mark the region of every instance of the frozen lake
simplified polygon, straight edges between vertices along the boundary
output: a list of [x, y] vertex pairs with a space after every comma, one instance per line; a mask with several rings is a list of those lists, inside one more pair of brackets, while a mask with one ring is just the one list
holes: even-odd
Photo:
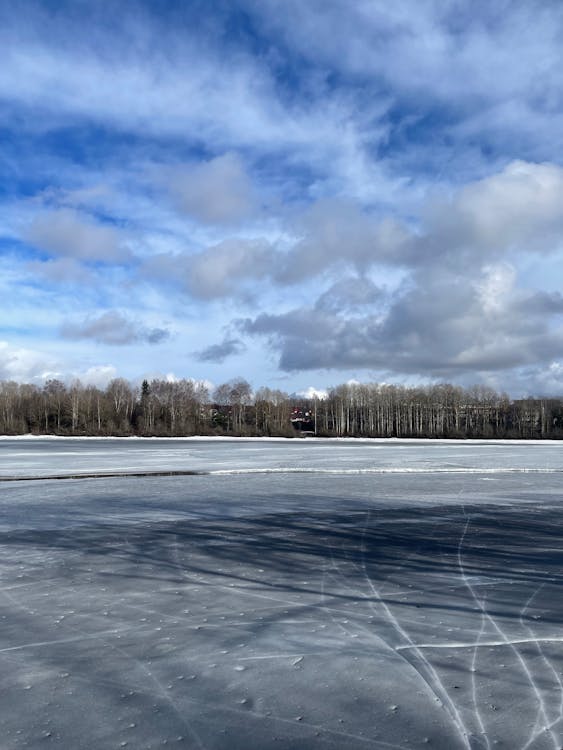
[[[202, 750], [402, 748], [559, 750], [563, 745], [563, 443], [513, 443], [394, 441], [170, 440], [1, 438], [0, 455], [0, 747], [81, 749], [183, 747]], [[64, 476], [130, 474], [81, 479]]]

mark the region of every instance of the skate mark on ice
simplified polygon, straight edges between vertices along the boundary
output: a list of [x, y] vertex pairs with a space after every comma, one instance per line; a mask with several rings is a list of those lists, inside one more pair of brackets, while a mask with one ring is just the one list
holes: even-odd
[[400, 645], [395, 647], [395, 651], [402, 651], [416, 649], [453, 649], [495, 647], [512, 647], [519, 644], [554, 643], [563, 642], [563, 636], [543, 636], [539, 637], [517, 638], [507, 638], [500, 640], [496, 639], [480, 640], [469, 642], [458, 642], [450, 641], [442, 643], [438, 642], [425, 642]]
[[[563, 683], [560, 676], [550, 660], [547, 657], [541, 646], [541, 641], [537, 636], [532, 639], [536, 646], [538, 652], [548, 669], [552, 674], [559, 689], [559, 700], [558, 713], [550, 722], [547, 728], [551, 729], [563, 720]], [[523, 619], [526, 612], [534, 599], [545, 586], [544, 581], [531, 595], [526, 602], [520, 613], [519, 620], [522, 627], [528, 631], [531, 636], [535, 635], [530, 626], [524, 623]], [[538, 726], [539, 722], [536, 720], [536, 731], [522, 750], [527, 750], [546, 729]]]
[[366, 550], [365, 537], [372, 511], [368, 511], [364, 525], [361, 550], [362, 554], [362, 566], [365, 580], [376, 601], [381, 607], [389, 623], [398, 635], [411, 646], [426, 673], [416, 667], [409, 660], [405, 659], [406, 663], [418, 673], [432, 695], [444, 706], [466, 749], [471, 750], [471, 745], [469, 739], [469, 731], [465, 725], [457, 707], [451, 698], [434, 667], [416, 646], [409, 635], [404, 629], [380, 594], [368, 572], [365, 556]]
[[[504, 645], [510, 648], [516, 657], [537, 701], [539, 711], [544, 720], [544, 727], [548, 732], [553, 743], [554, 750], [559, 750], [560, 746], [552, 729], [548, 727], [550, 723], [547, 714], [547, 708], [544, 700], [525, 659], [516, 647], [518, 639], [510, 639], [494, 618], [486, 609], [482, 600], [478, 597], [472, 584], [465, 571], [462, 552], [463, 546], [471, 520], [467, 514], [463, 505], [463, 511], [466, 518], [466, 522], [458, 543], [458, 567], [460, 575], [478, 608], [501, 638], [503, 643], [497, 645]], [[535, 738], [534, 733], [535, 726], [526, 743], [522, 746], [522, 750], [528, 747]], [[536, 639], [526, 639], [526, 642], [536, 642]]]

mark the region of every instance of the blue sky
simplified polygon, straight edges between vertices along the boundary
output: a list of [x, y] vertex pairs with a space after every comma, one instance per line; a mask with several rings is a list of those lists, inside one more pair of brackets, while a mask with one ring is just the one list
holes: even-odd
[[349, 381], [484, 383], [514, 395], [563, 394], [563, 59], [563, 7], [560, 2], [364, 1], [233, 0], [228, 2], [0, 2], [0, 266], [0, 378], [39, 383], [50, 377], [104, 384], [113, 377], [191, 377], [217, 384], [236, 376], [289, 391], [303, 391]]

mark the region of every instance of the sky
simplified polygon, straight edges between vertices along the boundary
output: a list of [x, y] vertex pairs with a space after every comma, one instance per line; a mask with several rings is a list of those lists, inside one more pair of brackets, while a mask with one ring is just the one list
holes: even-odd
[[563, 4], [557, 0], [400, 0], [181, 0], [110, 2], [0, 0], [0, 378], [40, 384], [50, 377], [105, 386], [114, 376], [131, 379], [188, 377], [218, 385], [235, 377], [289, 392], [309, 392], [352, 380], [416, 385], [448, 381], [459, 385], [484, 384], [515, 396], [563, 394]]

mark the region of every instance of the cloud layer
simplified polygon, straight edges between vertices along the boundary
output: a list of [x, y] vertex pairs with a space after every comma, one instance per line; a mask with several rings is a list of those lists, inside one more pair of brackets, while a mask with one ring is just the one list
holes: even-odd
[[149, 371], [151, 345], [159, 344], [160, 370], [224, 381], [239, 375], [296, 391], [352, 378], [481, 381], [518, 393], [563, 390], [563, 246], [563, 99], [563, 10], [555, 3], [407, 2], [285, 2], [242, 0], [205, 4], [157, 4], [136, 0], [125, 7], [110, 0], [102, 4], [61, 4], [56, 14], [47, 2], [29, 2], [24, 9], [0, 8], [2, 126], [6, 153], [0, 167], [0, 290], [6, 303], [1, 325], [0, 371], [18, 378], [92, 371], [110, 367], [131, 378]]

